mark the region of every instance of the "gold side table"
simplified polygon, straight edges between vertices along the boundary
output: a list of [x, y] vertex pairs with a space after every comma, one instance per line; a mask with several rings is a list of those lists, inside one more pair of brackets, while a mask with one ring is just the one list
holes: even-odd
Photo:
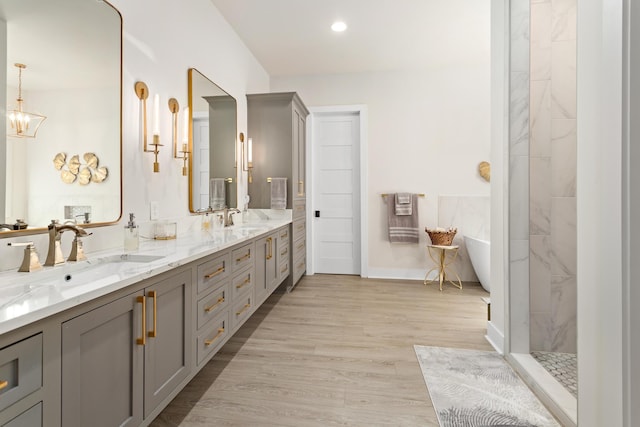
[[[437, 265], [425, 273], [424, 285], [436, 281], [436, 279], [428, 279], [429, 274], [433, 271], [438, 271], [439, 290], [442, 291], [442, 287], [443, 283], [448, 282], [460, 289], [462, 289], [461, 279], [455, 269], [451, 266], [457, 257], [459, 246], [457, 245], [448, 246], [436, 245], [427, 245], [427, 251], [431, 259]], [[457, 283], [448, 278], [447, 273], [454, 274], [457, 280]], [[448, 258], [447, 253], [452, 253]]]

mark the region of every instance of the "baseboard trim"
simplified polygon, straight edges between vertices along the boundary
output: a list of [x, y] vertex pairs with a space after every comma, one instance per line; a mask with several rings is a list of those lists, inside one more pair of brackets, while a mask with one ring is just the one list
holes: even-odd
[[[425, 269], [389, 269], [369, 268], [368, 274], [368, 278], [379, 279], [413, 280], [424, 280], [425, 276]], [[437, 276], [434, 272], [434, 278]]]

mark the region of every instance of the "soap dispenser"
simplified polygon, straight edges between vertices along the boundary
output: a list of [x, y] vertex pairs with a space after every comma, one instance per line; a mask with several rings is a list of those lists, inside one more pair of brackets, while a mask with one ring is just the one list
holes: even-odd
[[134, 221], [135, 217], [133, 213], [129, 213], [129, 221], [124, 230], [124, 251], [133, 251], [139, 249], [139, 228]]
[[210, 216], [208, 212], [205, 212], [201, 217], [201, 227], [202, 231], [210, 231], [212, 227], [212, 216]]

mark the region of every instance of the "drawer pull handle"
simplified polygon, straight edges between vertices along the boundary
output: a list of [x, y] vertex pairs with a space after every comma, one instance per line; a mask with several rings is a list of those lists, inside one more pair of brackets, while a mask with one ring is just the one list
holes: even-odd
[[297, 246], [297, 250], [301, 250], [304, 249], [305, 245], [304, 241], [303, 243], [302, 243]]
[[298, 266], [298, 269], [301, 269], [305, 267], [305, 262], [301, 262]]
[[240, 289], [246, 285], [247, 284], [251, 283], [251, 279], [249, 275], [241, 284], [236, 285], [236, 289]]
[[241, 315], [244, 311], [250, 307], [251, 307], [251, 305], [250, 303], [246, 303], [241, 310], [236, 312], [237, 317], [238, 316]]
[[305, 225], [304, 224], [300, 224], [296, 226], [297, 230], [297, 231], [301, 231], [303, 230]]
[[1, 390], [7, 387], [9, 383], [7, 383], [9, 382], [5, 380], [0, 382], [0, 390]]
[[300, 196], [304, 195], [304, 183], [303, 181], [299, 181], [298, 184], [298, 195]]
[[280, 238], [283, 239], [283, 240], [288, 238], [288, 232], [286, 233], [281, 235]]
[[157, 335], [157, 293], [154, 291], [149, 291], [148, 296], [153, 299], [153, 330], [149, 331], [148, 334], [149, 337], [156, 337]]
[[226, 330], [223, 328], [219, 328], [216, 336], [209, 340], [205, 340], [204, 342], [207, 347], [211, 346], [224, 332]]
[[224, 272], [225, 270], [225, 266], [218, 268], [215, 272], [205, 275], [205, 279], [210, 279]]
[[215, 304], [205, 308], [205, 312], [208, 313], [212, 311], [216, 307], [221, 304], [225, 301], [225, 299], [224, 297], [220, 297]]
[[143, 296], [139, 296], [136, 298], [136, 302], [142, 305], [142, 322], [141, 333], [142, 331], [141, 338], [136, 338], [136, 344], [144, 346], [146, 343], [146, 310], [145, 297]]
[[236, 259], [236, 262], [240, 262], [246, 259], [250, 259], [251, 258], [251, 254], [249, 251], [248, 253], [241, 257]]
[[301, 206], [297, 206], [296, 209], [300, 211], [302, 211], [306, 208], [305, 207], [304, 205], [299, 205]]
[[287, 254], [288, 253], [288, 249], [286, 247], [285, 250], [284, 248], [282, 252], [281, 250], [281, 256], [283, 256]]
[[288, 266], [286, 266], [282, 268], [281, 271], [282, 274], [286, 273], [288, 270]]

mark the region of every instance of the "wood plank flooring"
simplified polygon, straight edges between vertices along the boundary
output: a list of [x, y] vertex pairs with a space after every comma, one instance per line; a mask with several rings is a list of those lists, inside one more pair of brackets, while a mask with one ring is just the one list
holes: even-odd
[[478, 284], [465, 283], [462, 291], [448, 285], [439, 293], [437, 284], [425, 286], [420, 281], [407, 281], [364, 279], [355, 276], [316, 275], [304, 277], [292, 293], [272, 295], [160, 415], [150, 426], [156, 427], [173, 426], [201, 427], [209, 426], [438, 426], [437, 420], [413, 348], [413, 344], [488, 350], [492, 349], [486, 341], [486, 306], [480, 298], [488, 295]]

